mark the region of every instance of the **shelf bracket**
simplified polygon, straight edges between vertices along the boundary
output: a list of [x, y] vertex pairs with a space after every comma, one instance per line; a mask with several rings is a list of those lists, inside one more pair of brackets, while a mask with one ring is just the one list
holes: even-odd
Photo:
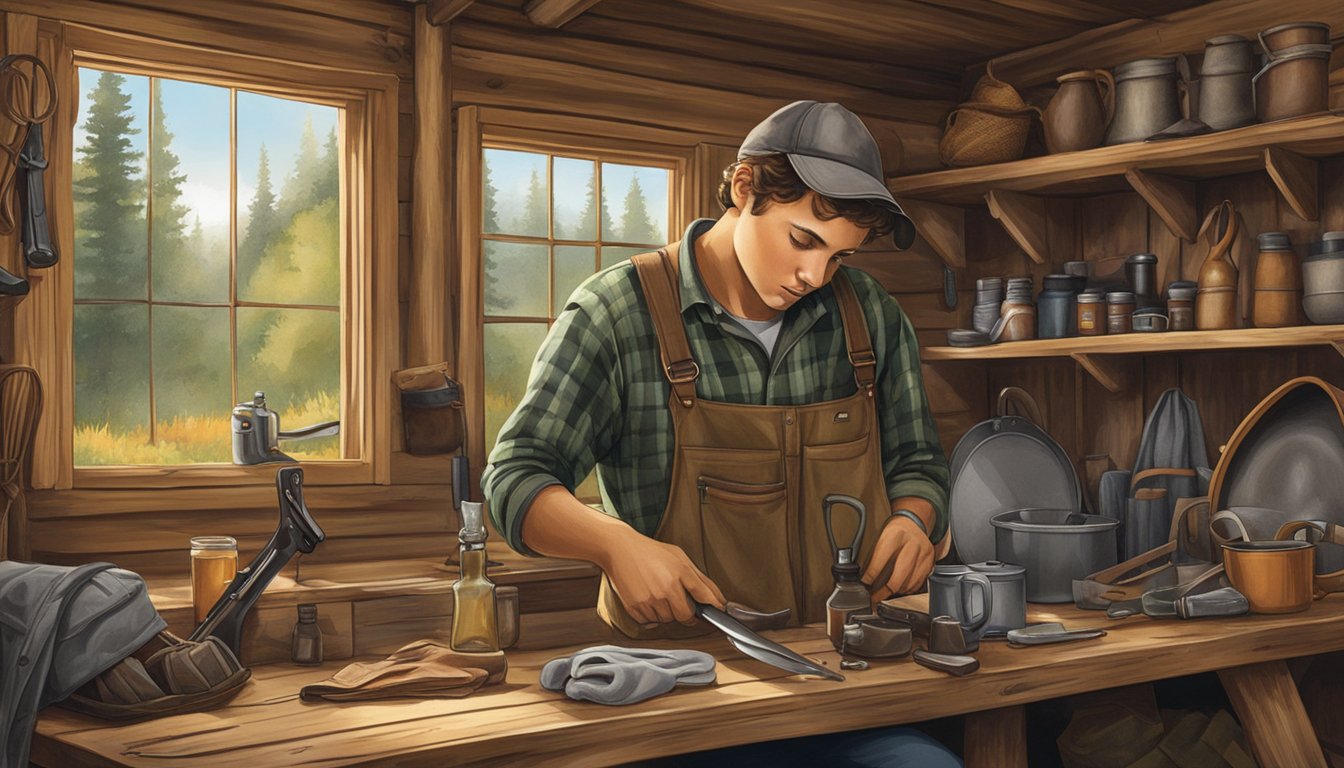
[[1036, 264], [1046, 264], [1050, 262], [1044, 199], [1036, 196], [1000, 190], [990, 190], [985, 197], [990, 214], [1001, 222], [1007, 232]]
[[1328, 343], [1335, 349], [1335, 351], [1342, 356], [1344, 356], [1344, 340], [1333, 340]]
[[965, 211], [961, 207], [916, 200], [899, 200], [901, 207], [914, 222], [921, 238], [928, 243], [941, 260], [951, 269], [965, 268]]
[[1127, 388], [1129, 381], [1129, 375], [1128, 368], [1120, 361], [1111, 356], [1078, 352], [1070, 353], [1070, 357], [1083, 368], [1100, 384], [1112, 393], [1120, 393]]
[[1284, 149], [1272, 146], [1264, 149], [1263, 153], [1265, 168], [1284, 199], [1298, 216], [1307, 221], [1314, 222], [1319, 219], [1318, 196], [1319, 162]]
[[1143, 171], [1137, 168], [1128, 168], [1125, 173], [1126, 179], [1132, 188], [1146, 201], [1149, 206], [1161, 219], [1172, 234], [1189, 242], [1194, 242], [1198, 234], [1198, 214], [1196, 208], [1196, 185], [1192, 182], [1165, 175]]

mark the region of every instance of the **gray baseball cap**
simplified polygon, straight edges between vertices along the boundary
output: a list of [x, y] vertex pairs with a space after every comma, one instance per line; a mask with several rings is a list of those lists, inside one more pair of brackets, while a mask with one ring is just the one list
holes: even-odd
[[803, 100], [794, 102], [778, 110], [752, 129], [739, 148], [738, 158], [784, 153], [802, 181], [812, 190], [827, 197], [842, 199], [871, 199], [891, 209], [897, 215], [893, 238], [897, 249], [905, 250], [913, 243], [916, 233], [915, 225], [893, 198], [885, 184], [879, 149], [875, 140], [858, 116], [840, 104]]

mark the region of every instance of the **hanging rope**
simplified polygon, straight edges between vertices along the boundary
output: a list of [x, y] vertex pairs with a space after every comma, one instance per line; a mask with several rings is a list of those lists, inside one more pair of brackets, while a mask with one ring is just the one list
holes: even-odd
[[[57, 102], [55, 82], [49, 67], [35, 56], [24, 54], [12, 54], [0, 58], [0, 113], [17, 125], [18, 129], [14, 142], [0, 143], [0, 152], [4, 153], [4, 167], [0, 175], [0, 234], [11, 234], [15, 229], [19, 220], [18, 201], [14, 189], [21, 154], [33, 126], [46, 122], [55, 111]], [[21, 67], [24, 63], [32, 65], [31, 75]]]

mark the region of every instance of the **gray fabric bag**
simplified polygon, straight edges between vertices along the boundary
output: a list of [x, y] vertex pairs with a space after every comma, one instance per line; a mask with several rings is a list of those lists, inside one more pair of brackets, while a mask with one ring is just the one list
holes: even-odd
[[71, 567], [0, 561], [0, 681], [0, 734], [3, 738], [0, 768], [27, 768], [32, 731], [39, 710], [72, 694], [75, 690], [145, 644], [167, 625], [153, 607], [143, 580], [136, 574], [103, 562]]

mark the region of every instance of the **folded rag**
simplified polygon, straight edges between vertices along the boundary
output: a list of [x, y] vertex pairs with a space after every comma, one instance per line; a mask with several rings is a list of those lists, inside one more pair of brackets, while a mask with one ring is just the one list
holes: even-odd
[[370, 700], [402, 697], [425, 698], [455, 698], [467, 696], [482, 686], [504, 681], [507, 671], [507, 661], [503, 652], [485, 653], [461, 653], [429, 640], [419, 640], [402, 647], [383, 660], [372, 662], [356, 662], [348, 665], [326, 680], [303, 687], [300, 693], [302, 700], [324, 699], [331, 701]]
[[714, 657], [706, 653], [692, 650], [667, 650], [632, 648], [607, 645], [588, 648], [571, 656], [554, 659], [546, 663], [541, 672], [540, 681], [543, 688], [565, 692], [570, 698], [612, 705], [633, 704], [670, 691], [677, 685], [708, 685], [716, 680]]

